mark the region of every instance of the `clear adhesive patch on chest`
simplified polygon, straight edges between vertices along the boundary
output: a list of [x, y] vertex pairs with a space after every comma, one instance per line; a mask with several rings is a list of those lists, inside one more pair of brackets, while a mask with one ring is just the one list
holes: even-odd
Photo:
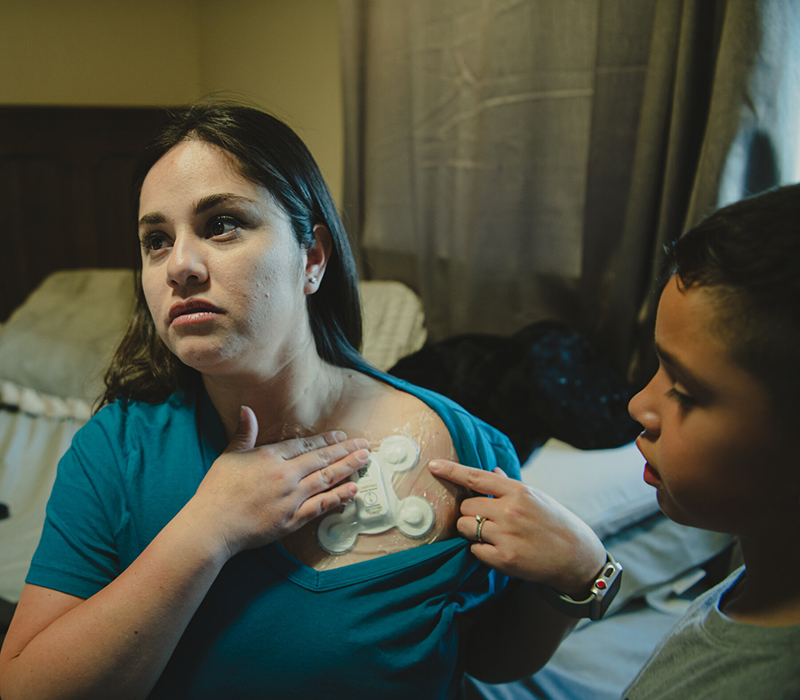
[[317, 531], [317, 541], [323, 549], [333, 555], [344, 554], [353, 548], [359, 534], [377, 534], [395, 528], [408, 538], [421, 538], [431, 530], [435, 521], [434, 506], [423, 497], [412, 495], [399, 500], [392, 484], [392, 473], [409, 471], [418, 464], [420, 456], [419, 447], [413, 439], [405, 435], [393, 435], [384, 439], [376, 451], [371, 452], [367, 464], [350, 479], [358, 484], [358, 492], [354, 499], [346, 503], [342, 512], [328, 515], [321, 522]]

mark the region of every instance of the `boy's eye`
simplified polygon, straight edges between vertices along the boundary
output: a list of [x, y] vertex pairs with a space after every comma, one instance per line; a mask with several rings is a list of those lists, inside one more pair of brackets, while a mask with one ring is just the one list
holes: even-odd
[[677, 401], [682, 410], [688, 410], [696, 404], [695, 400], [691, 397], [679, 391], [673, 387], [667, 393], [668, 397]]

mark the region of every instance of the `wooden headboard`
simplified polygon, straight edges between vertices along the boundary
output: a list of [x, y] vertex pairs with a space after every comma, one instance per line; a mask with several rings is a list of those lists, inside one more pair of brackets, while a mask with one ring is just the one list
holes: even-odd
[[30, 107], [0, 107], [0, 194], [4, 216], [0, 225], [0, 323], [4, 320], [49, 273], [60, 269], [126, 267], [137, 267], [140, 261], [136, 237], [135, 212], [131, 186], [133, 168], [138, 154], [165, 119], [164, 109], [156, 108]]

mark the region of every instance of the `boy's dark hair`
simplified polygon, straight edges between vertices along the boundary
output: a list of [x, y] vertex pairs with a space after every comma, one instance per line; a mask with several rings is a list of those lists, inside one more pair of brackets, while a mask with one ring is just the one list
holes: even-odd
[[710, 288], [718, 317], [715, 331], [726, 344], [734, 361], [763, 383], [773, 399], [777, 415], [794, 420], [798, 415], [798, 397], [800, 393], [800, 183], [768, 191], [722, 208], [685, 234], [670, 247], [661, 280], [663, 286], [674, 273], [687, 288], [696, 285]]
[[[149, 145], [138, 164], [134, 177], [134, 200], [138, 204], [144, 178], [158, 160], [182, 141], [197, 140], [216, 146], [231, 155], [241, 175], [247, 179], [266, 188], [289, 217], [298, 243], [305, 250], [314, 244], [313, 228], [317, 223], [326, 226], [331, 233], [332, 251], [322, 283], [316, 293], [307, 297], [308, 313], [317, 351], [322, 359], [334, 365], [357, 368], [366, 364], [358, 351], [362, 341], [362, 326], [357, 270], [349, 239], [317, 164], [300, 138], [283, 122], [260, 110], [234, 102], [213, 100], [172, 110], [168, 122]], [[106, 390], [100, 406], [122, 397], [151, 402], [161, 401], [177, 390], [189, 390], [197, 379], [197, 373], [180, 362], [164, 345], [155, 328], [137, 275], [137, 301], [133, 318], [105, 376]]]

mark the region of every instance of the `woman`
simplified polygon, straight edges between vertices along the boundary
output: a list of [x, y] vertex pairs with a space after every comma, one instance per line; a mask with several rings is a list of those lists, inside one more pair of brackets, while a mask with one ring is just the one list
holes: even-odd
[[[500, 467], [515, 477], [519, 467], [508, 440], [444, 399], [377, 373], [358, 355], [361, 331], [355, 267], [347, 238], [316, 164], [295, 134], [272, 116], [238, 105], [211, 103], [179, 110], [146, 153], [139, 171], [139, 232], [143, 257], [139, 301], [133, 322], [107, 376], [106, 404], [80, 433], [60, 464], [43, 536], [0, 658], [0, 692], [4, 698], [359, 697], [456, 697], [464, 666], [488, 680], [520, 675], [546, 659], [571, 623], [472, 558], [456, 531], [460, 491], [424, 468], [432, 458], [459, 458], [489, 470]], [[586, 527], [551, 507], [557, 516], [544, 538], [551, 558], [540, 579], [567, 592], [586, 586], [603, 562]], [[398, 462], [381, 451], [387, 437], [418, 448], [406, 469], [381, 485], [390, 506], [381, 531], [369, 531], [364, 508], [369, 465]], [[496, 621], [510, 613], [536, 647], [519, 666], [506, 664], [505, 649], [520, 646]], [[344, 503], [354, 543], [327, 525]], [[397, 515], [409, 497], [416, 497], [416, 518]], [[490, 603], [496, 608], [491, 619], [472, 614]], [[358, 508], [348, 505], [360, 487], [365, 491]], [[358, 485], [347, 478], [359, 469]]]

